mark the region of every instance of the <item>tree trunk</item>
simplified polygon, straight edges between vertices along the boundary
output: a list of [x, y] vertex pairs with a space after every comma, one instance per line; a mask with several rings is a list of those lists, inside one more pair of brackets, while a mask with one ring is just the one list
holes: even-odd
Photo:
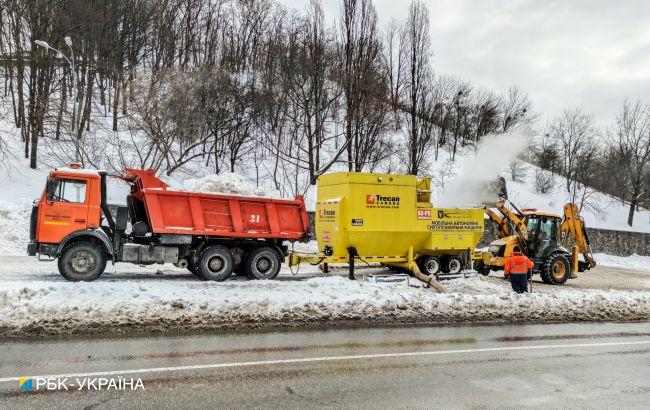
[[115, 96], [113, 100], [113, 131], [118, 131], [118, 118], [119, 104], [121, 87], [120, 84], [120, 78], [118, 75], [118, 78], [114, 81], [115, 91]]
[[630, 205], [628, 217], [628, 224], [631, 228], [633, 225], [633, 223], [634, 215], [638, 200], [634, 199], [630, 202]]

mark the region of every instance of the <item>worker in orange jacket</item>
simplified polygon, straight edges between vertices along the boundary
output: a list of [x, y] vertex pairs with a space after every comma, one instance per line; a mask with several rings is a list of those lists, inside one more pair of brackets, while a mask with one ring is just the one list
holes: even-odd
[[526, 255], [523, 255], [519, 246], [515, 246], [512, 253], [504, 262], [504, 271], [506, 276], [509, 276], [512, 288], [518, 294], [523, 293], [528, 291], [528, 271], [533, 268], [534, 264]]

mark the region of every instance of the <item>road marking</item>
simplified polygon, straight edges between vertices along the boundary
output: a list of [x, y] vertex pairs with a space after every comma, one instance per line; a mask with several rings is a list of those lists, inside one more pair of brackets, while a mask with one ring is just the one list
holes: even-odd
[[22, 378], [26, 377], [34, 379], [52, 379], [92, 377], [134, 374], [140, 374], [181, 371], [227, 368], [288, 364], [322, 362], [349, 360], [372, 359], [404, 357], [429, 356], [468, 353], [474, 353], [508, 351], [533, 350], [573, 348], [620, 346], [629, 346], [650, 344], [650, 340], [642, 341], [577, 344], [519, 346], [473, 349], [465, 349], [413, 352], [365, 354], [358, 355], [334, 356], [270, 360], [241, 362], [221, 363], [198, 365], [118, 370], [83, 373], [59, 374], [31, 376], [20, 376], [0, 378], [0, 382], [18, 381]]

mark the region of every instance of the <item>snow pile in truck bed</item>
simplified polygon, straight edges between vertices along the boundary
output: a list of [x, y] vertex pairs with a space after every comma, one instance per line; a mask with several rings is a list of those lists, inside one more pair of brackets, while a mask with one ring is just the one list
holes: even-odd
[[242, 175], [235, 173], [225, 173], [221, 174], [215, 174], [196, 179], [190, 179], [185, 181], [183, 185], [184, 189], [188, 191], [234, 195], [262, 197], [268, 196], [262, 188], [256, 186]]
[[9, 255], [24, 255], [29, 241], [29, 221], [31, 210], [31, 203], [26, 200], [22, 200], [15, 203], [11, 203], [0, 200], [0, 246], [3, 253]]
[[167, 268], [164, 275], [155, 275], [152, 268], [143, 269], [126, 265], [109, 266], [109, 272], [98, 281], [90, 283], [72, 283], [64, 281], [56, 272], [55, 263], [43, 263], [22, 274], [28, 264], [22, 260], [9, 262], [10, 266], [0, 268], [0, 336], [183, 330], [279, 327], [465, 322], [513, 322], [646, 320], [650, 315], [650, 292], [636, 291], [609, 291], [560, 287], [538, 287], [533, 294], [517, 295], [512, 292], [508, 283], [496, 278], [475, 276], [445, 281], [449, 293], [439, 294], [430, 289], [409, 286], [405, 283], [370, 283], [349, 280], [340, 276], [324, 276], [315, 268], [302, 269], [300, 278], [292, 277], [285, 270], [276, 281], [246, 281], [239, 278], [220, 283], [199, 281], [185, 271]]

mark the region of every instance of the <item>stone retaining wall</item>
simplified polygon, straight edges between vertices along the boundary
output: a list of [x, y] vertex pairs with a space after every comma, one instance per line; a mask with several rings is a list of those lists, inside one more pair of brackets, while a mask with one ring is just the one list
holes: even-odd
[[[628, 256], [632, 254], [643, 255], [647, 256], [650, 255], [650, 234], [646, 233], [587, 228], [588, 233], [593, 253], [605, 253], [618, 256]], [[479, 247], [485, 247], [493, 240], [498, 239], [498, 230], [495, 223], [491, 221], [486, 221], [485, 232], [479, 243]]]

